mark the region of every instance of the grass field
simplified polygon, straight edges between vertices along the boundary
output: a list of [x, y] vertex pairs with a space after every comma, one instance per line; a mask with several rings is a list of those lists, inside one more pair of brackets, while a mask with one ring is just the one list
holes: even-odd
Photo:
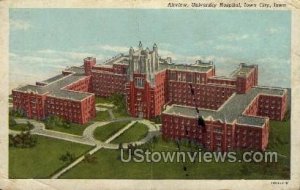
[[57, 170], [66, 165], [67, 164], [59, 160], [60, 156], [68, 151], [73, 154], [77, 157], [83, 154], [87, 151], [93, 147], [61, 140], [57, 140], [52, 138], [37, 136], [38, 138], [37, 140], [38, 142], [36, 146], [32, 148], [19, 148], [9, 147], [9, 178], [48, 178]]
[[148, 129], [146, 125], [136, 122], [138, 123], [136, 123], [128, 129], [122, 134], [111, 142], [116, 144], [120, 143], [124, 143], [133, 142], [139, 140], [143, 138], [147, 135]]
[[111, 119], [109, 114], [108, 111], [99, 111], [96, 113], [96, 117], [92, 120], [95, 121], [106, 121]]
[[[289, 121], [283, 122], [271, 121], [270, 142], [269, 150], [278, 152], [287, 156], [288, 157], [278, 157], [278, 163], [266, 163], [262, 162], [258, 163], [253, 162], [249, 163], [241, 162], [236, 162], [232, 163], [228, 162], [189, 162], [183, 163], [177, 162], [167, 163], [161, 162], [155, 163], [153, 162], [149, 163], [143, 162], [139, 163], [131, 161], [127, 163], [121, 162], [120, 157], [120, 150], [112, 150], [102, 149], [96, 153], [97, 163], [94, 164], [83, 162], [78, 165], [60, 177], [63, 178], [79, 178], [86, 179], [90, 178], [109, 179], [290, 179], [289, 150], [290, 142], [289, 138], [290, 130]], [[142, 146], [153, 151], [178, 151], [177, 147], [175, 143], [171, 141], [166, 142], [159, 138], [157, 142]], [[182, 145], [180, 150], [189, 150], [189, 147]], [[125, 158], [128, 158], [128, 154], [125, 152]], [[281, 141], [277, 139], [281, 137]]]
[[113, 113], [116, 119], [117, 118], [121, 118], [130, 117], [130, 116], [126, 111], [122, 110], [113, 109]]
[[270, 124], [269, 143], [268, 150], [275, 151], [279, 153], [288, 157], [290, 157], [290, 122], [289, 120], [285, 122], [277, 121], [271, 121]]
[[[132, 161], [125, 163], [120, 160], [120, 150], [112, 150], [102, 149], [95, 154], [97, 163], [93, 164], [83, 162], [60, 177], [63, 178], [77, 178], [86, 179], [90, 178], [111, 179], [284, 179], [288, 179], [287, 173], [287, 169], [281, 165], [261, 163], [241, 163], [237, 162], [233, 163], [227, 162], [223, 163], [219, 162], [191, 162], [187, 161], [186, 163], [176, 162], [153, 162], [149, 163], [145, 162], [138, 163]], [[161, 139], [150, 149], [153, 151], [172, 150], [176, 151], [177, 149], [174, 143], [163, 142]], [[128, 159], [128, 154], [125, 154], [125, 159]]]
[[91, 125], [91, 122], [88, 123], [83, 125], [81, 124], [79, 124], [71, 123], [69, 128], [68, 128], [61, 126], [55, 126], [52, 128], [47, 130], [52, 130], [61, 132], [66, 133], [77, 135], [82, 135], [83, 133], [83, 132], [87, 126]]
[[96, 104], [99, 103], [112, 104], [112, 101], [109, 100], [109, 98], [107, 98], [96, 96], [95, 98], [95, 102]]
[[96, 129], [94, 132], [94, 137], [99, 140], [101, 141], [105, 141], [106, 140], [122, 128], [126, 126], [126, 125], [130, 123], [130, 121], [123, 121], [119, 122], [113, 122], [101, 127], [97, 128]]

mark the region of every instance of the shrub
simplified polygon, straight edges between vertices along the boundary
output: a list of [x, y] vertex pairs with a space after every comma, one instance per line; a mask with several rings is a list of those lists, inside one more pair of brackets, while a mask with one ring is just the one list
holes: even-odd
[[109, 101], [111, 101], [116, 107], [118, 111], [123, 111], [125, 110], [126, 112], [126, 104], [124, 95], [119, 93], [116, 93], [114, 94], [109, 97]]
[[59, 161], [60, 160], [64, 162], [68, 162], [69, 163], [75, 160], [75, 155], [74, 154], [69, 152], [68, 150], [67, 152], [59, 157]]
[[48, 129], [54, 129], [52, 128], [57, 127], [70, 128], [71, 127], [70, 123], [61, 118], [57, 116], [52, 115], [48, 117], [47, 117], [44, 122], [45, 122], [45, 128]]
[[14, 118], [10, 116], [9, 119], [9, 126], [12, 127], [13, 127], [17, 124]]
[[34, 147], [37, 143], [37, 137], [31, 135], [30, 131], [23, 132], [23, 130], [21, 133], [14, 136], [15, 135], [9, 135], [9, 146], [13, 147], [22, 148], [29, 148]]

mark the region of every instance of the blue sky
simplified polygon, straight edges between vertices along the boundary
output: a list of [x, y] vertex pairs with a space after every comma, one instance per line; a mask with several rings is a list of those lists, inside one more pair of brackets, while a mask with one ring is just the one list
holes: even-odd
[[126, 53], [130, 46], [136, 47], [141, 40], [144, 46], [152, 47], [153, 43], [158, 43], [160, 56], [171, 56], [176, 63], [193, 63], [196, 59], [213, 60], [216, 65], [218, 75], [227, 75], [241, 62], [259, 64], [259, 84], [286, 87], [290, 87], [290, 61], [291, 27], [291, 15], [289, 11], [270, 11], [206, 10], [148, 9], [25, 9], [10, 9], [10, 88], [44, 79], [58, 73], [68, 65], [82, 65], [82, 59], [87, 56], [96, 56], [98, 64], [118, 53]]

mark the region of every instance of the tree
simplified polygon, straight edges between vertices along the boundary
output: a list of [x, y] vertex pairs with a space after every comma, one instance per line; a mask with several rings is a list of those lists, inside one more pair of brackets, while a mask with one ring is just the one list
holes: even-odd
[[17, 124], [14, 118], [13, 117], [9, 117], [9, 127], [12, 128], [16, 126]]
[[158, 142], [158, 138], [155, 136], [153, 136], [152, 141], [153, 143], [157, 143]]
[[121, 112], [124, 111], [126, 111], [126, 106], [125, 97], [124, 95], [119, 93], [114, 93], [116, 94], [111, 95], [109, 98], [110, 101], [115, 105], [117, 110]]
[[30, 130], [34, 128], [34, 125], [28, 121], [27, 122], [27, 127], [23, 130], [27, 131]]
[[162, 124], [161, 118], [160, 114], [159, 116], [157, 116], [153, 118], [152, 118], [149, 120], [157, 124]]
[[9, 146], [11, 147], [15, 147], [15, 143], [14, 136], [11, 134], [9, 134]]
[[119, 147], [118, 148], [119, 150], [123, 149], [123, 144], [121, 143], [119, 143]]
[[51, 129], [55, 127], [63, 127], [68, 128], [71, 126], [65, 121], [63, 121], [65, 120], [57, 116], [52, 115], [50, 116], [45, 119], [45, 125], [46, 129]]
[[291, 116], [290, 115], [290, 109], [288, 109], [285, 114], [283, 121], [285, 121], [289, 120]]
[[75, 155], [74, 154], [69, 152], [68, 150], [65, 154], [63, 154], [59, 157], [59, 161], [60, 160], [64, 162], [68, 162], [69, 163], [75, 160]]
[[31, 135], [30, 131], [22, 131], [21, 133], [14, 136], [13, 135], [9, 135], [9, 146], [15, 147], [18, 148], [27, 148], [34, 147], [37, 143], [37, 137], [32, 135]]

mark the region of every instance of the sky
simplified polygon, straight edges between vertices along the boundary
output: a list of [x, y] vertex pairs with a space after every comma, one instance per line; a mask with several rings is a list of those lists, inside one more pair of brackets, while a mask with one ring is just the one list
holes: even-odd
[[152, 48], [154, 43], [158, 44], [159, 54], [163, 57], [170, 56], [175, 63], [192, 64], [198, 59], [206, 60], [212, 60], [216, 66], [217, 75], [229, 75], [241, 62], [259, 65], [259, 85], [267, 86], [290, 87], [291, 16], [290, 11], [223, 10], [175, 9], [10, 9], [9, 13], [10, 23], [10, 49], [9, 60], [10, 89], [27, 84], [33, 84], [59, 73], [68, 66], [83, 64], [83, 59], [88, 56], [93, 56], [97, 58], [97, 63], [101, 64], [107, 59], [120, 53], [127, 53], [130, 47], [137, 48], [138, 42], [142, 41], [144, 47]]

